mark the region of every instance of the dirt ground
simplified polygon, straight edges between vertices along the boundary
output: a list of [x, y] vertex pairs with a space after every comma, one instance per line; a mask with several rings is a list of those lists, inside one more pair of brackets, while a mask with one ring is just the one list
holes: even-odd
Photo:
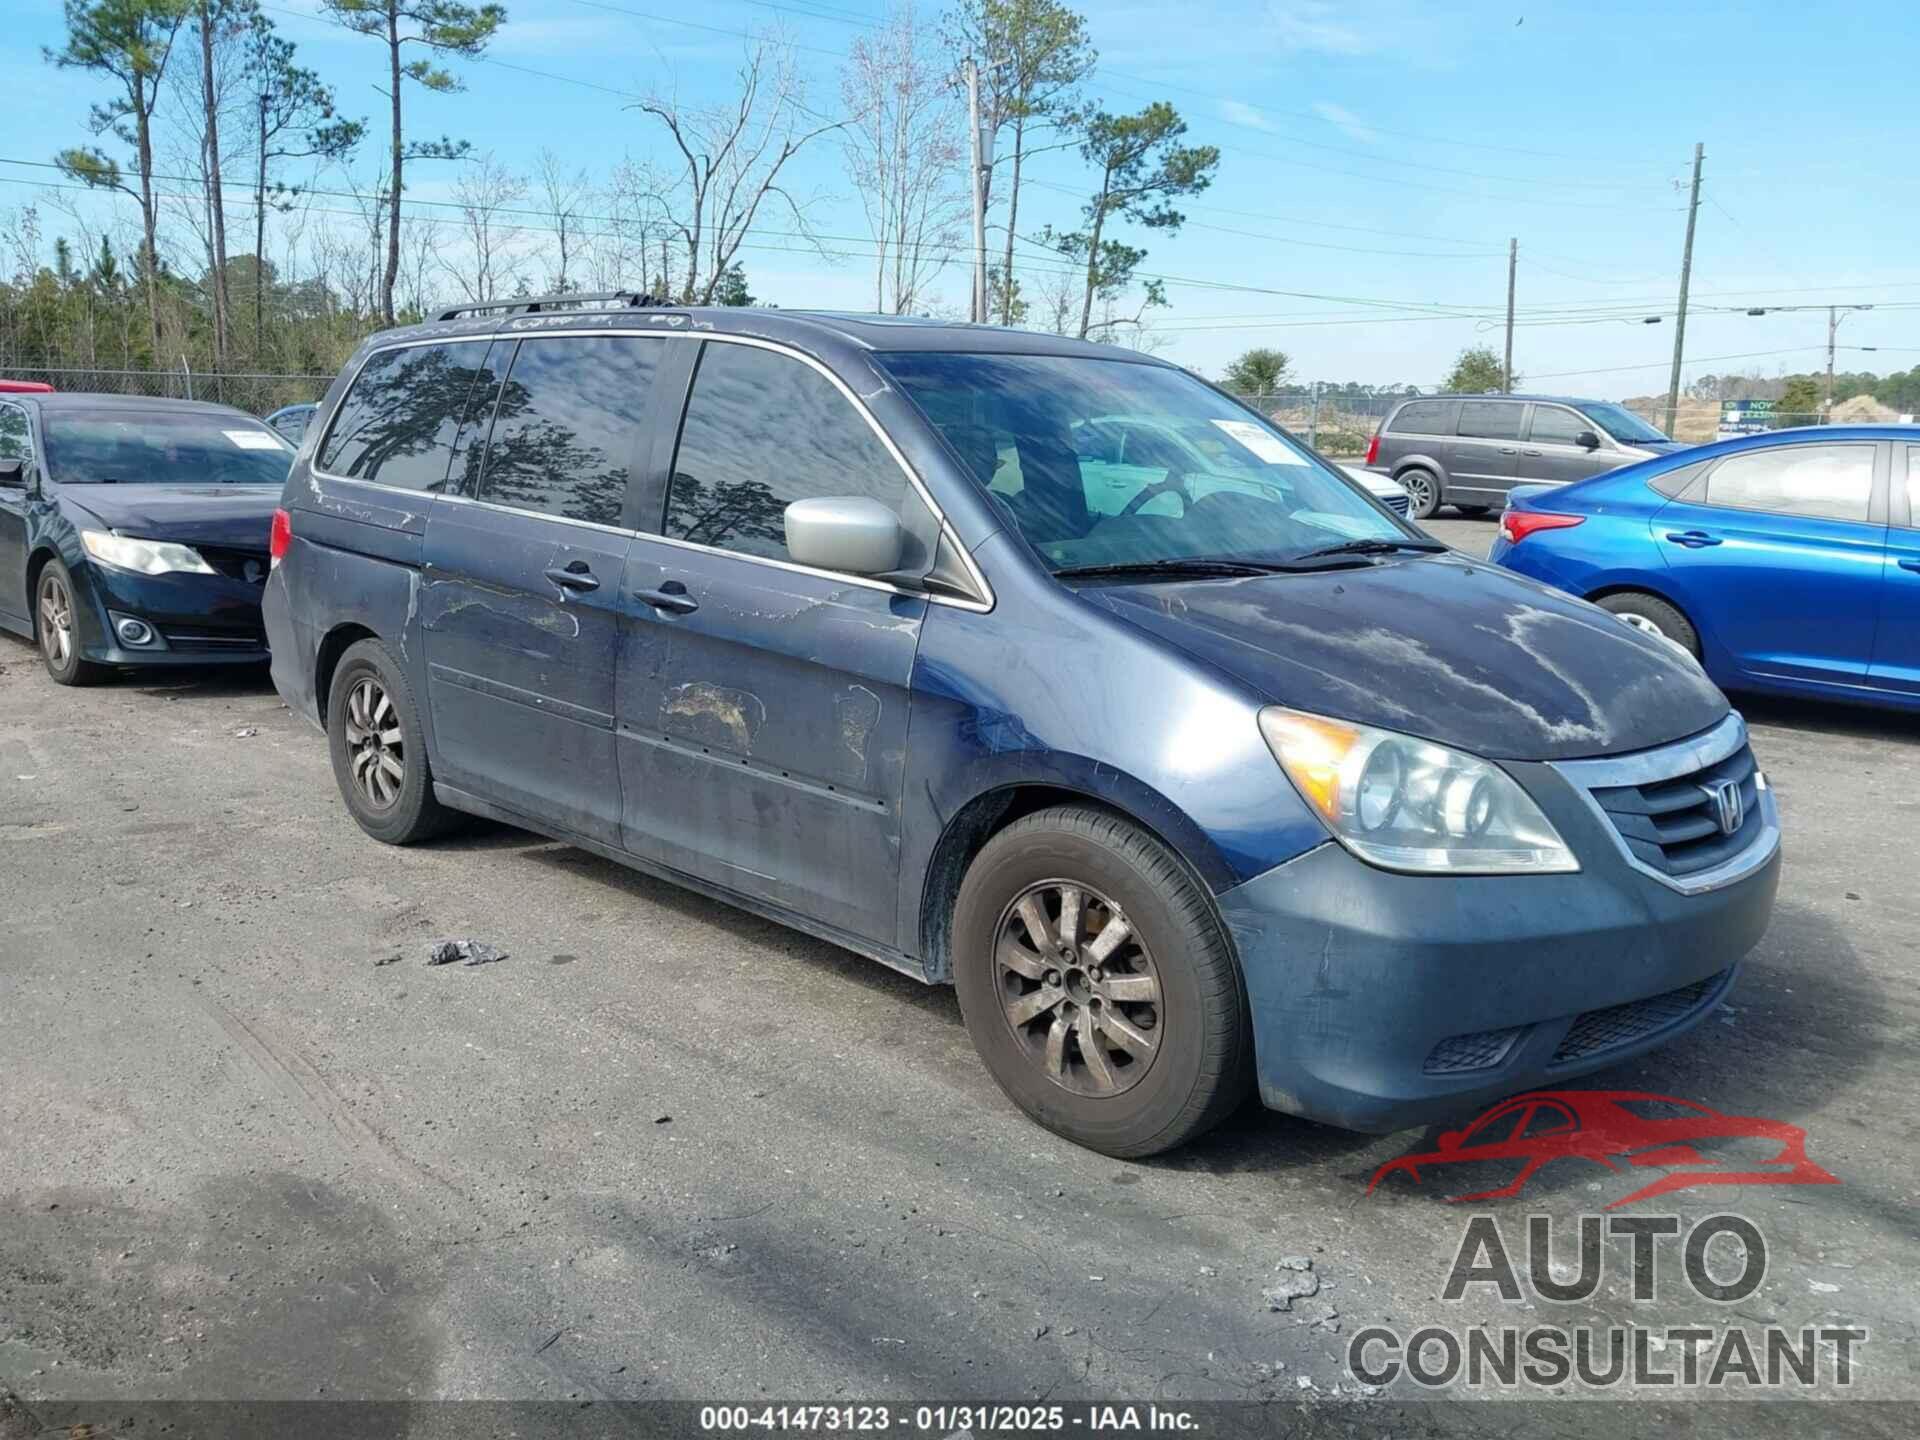
[[[1686, 1039], [1579, 1085], [1652, 1091], [1798, 1126], [1836, 1184], [1692, 1189], [1618, 1213], [1739, 1214], [1765, 1237], [1765, 1282], [1735, 1305], [1694, 1294], [1664, 1251], [1656, 1300], [1632, 1300], [1626, 1238], [1606, 1240], [1606, 1281], [1589, 1301], [1442, 1293], [1473, 1212], [1522, 1247], [1529, 1213], [1551, 1216], [1566, 1267], [1577, 1223], [1647, 1177], [1562, 1161], [1511, 1201], [1455, 1206], [1446, 1177], [1367, 1190], [1381, 1163], [1436, 1143], [1436, 1132], [1364, 1137], [1249, 1108], [1201, 1144], [1148, 1163], [1119, 1163], [1054, 1140], [1006, 1104], [973, 1056], [952, 994], [545, 839], [494, 826], [407, 851], [366, 840], [340, 805], [321, 740], [256, 673], [127, 679], [91, 691], [55, 688], [26, 644], [0, 639], [0, 1385], [0, 1436], [143, 1400], [895, 1401], [1224, 1402], [1272, 1427], [1620, 1434], [1650, 1406], [1435, 1404], [1404, 1376], [1371, 1395], [1347, 1364], [1355, 1331], [1543, 1324], [1864, 1327], [1850, 1385], [1816, 1384], [1819, 1416], [1732, 1402], [1761, 1392], [1735, 1384], [1687, 1397], [1678, 1427], [1691, 1434], [1911, 1433], [1920, 1391], [1916, 1140], [1920, 1140], [1918, 723], [1913, 717], [1742, 701], [1785, 816], [1788, 858], [1775, 921], [1726, 1007]], [[501, 964], [427, 968], [429, 941], [477, 936], [508, 952]], [[1576, 1384], [1476, 1392], [1538, 1401], [1597, 1393]], [[1442, 520], [1438, 534], [1484, 550], [1491, 524]]]

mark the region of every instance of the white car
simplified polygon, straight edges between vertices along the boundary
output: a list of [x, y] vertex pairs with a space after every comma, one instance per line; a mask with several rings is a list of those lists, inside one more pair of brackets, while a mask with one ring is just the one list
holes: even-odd
[[1409, 514], [1411, 501], [1409, 492], [1395, 481], [1359, 466], [1340, 464], [1338, 468], [1349, 478], [1400, 516], [1405, 517]]

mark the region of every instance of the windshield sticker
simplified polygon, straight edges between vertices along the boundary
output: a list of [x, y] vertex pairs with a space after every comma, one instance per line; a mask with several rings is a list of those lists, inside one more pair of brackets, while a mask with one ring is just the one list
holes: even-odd
[[237, 447], [246, 450], [280, 450], [284, 448], [281, 442], [268, 433], [245, 430], [224, 430], [224, 435]]
[[1256, 423], [1236, 420], [1214, 419], [1212, 424], [1250, 451], [1264, 463], [1304, 466], [1308, 464], [1306, 459], [1292, 450], [1281, 441]]

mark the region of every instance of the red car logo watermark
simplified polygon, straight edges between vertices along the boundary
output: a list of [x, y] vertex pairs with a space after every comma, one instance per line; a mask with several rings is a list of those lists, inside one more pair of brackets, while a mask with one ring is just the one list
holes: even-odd
[[[1803, 1128], [1759, 1117], [1728, 1115], [1691, 1101], [1641, 1091], [1536, 1091], [1500, 1102], [1462, 1129], [1442, 1133], [1436, 1150], [1404, 1156], [1379, 1166], [1368, 1185], [1369, 1194], [1395, 1174], [1420, 1184], [1423, 1171], [1462, 1164], [1519, 1163], [1512, 1181], [1496, 1188], [1447, 1197], [1454, 1203], [1517, 1197], [1537, 1170], [1559, 1159], [1583, 1159], [1619, 1173], [1623, 1167], [1669, 1171], [1605, 1207], [1613, 1209], [1677, 1191], [1716, 1185], [1782, 1185], [1839, 1184], [1837, 1177], [1807, 1157]], [[1740, 1169], [1702, 1152], [1702, 1145], [1755, 1140], [1777, 1151]]]

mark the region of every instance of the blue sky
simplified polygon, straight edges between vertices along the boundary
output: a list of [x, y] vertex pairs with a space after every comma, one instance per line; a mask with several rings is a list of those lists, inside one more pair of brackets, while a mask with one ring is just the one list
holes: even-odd
[[[1419, 4], [1409, 0], [1085, 5], [1102, 63], [1090, 89], [1115, 110], [1167, 98], [1189, 119], [1189, 139], [1221, 146], [1219, 175], [1178, 236], [1147, 235], [1144, 271], [1169, 277], [1170, 309], [1153, 313], [1173, 358], [1212, 373], [1245, 347], [1267, 343], [1289, 351], [1302, 378], [1433, 384], [1463, 345], [1499, 342], [1509, 236], [1521, 242], [1516, 367], [1543, 387], [1613, 397], [1664, 390], [1692, 142], [1706, 143], [1686, 373], [1815, 368], [1824, 363], [1825, 309], [1747, 317], [1747, 306], [1875, 303], [1842, 325], [1844, 367], [1887, 371], [1920, 364], [1920, 173], [1910, 164], [1914, 113], [1909, 73], [1920, 17], [1913, 5], [1867, 0], [1840, 9], [1722, 4]], [[464, 94], [408, 96], [418, 132], [455, 135], [523, 170], [548, 146], [597, 171], [656, 150], [662, 137], [615, 95], [676, 85], [684, 97], [718, 97], [730, 84], [745, 31], [778, 23], [798, 45], [817, 105], [837, 101], [837, 55], [886, 9], [881, 0], [712, 0], [697, 9], [657, 0], [506, 0], [511, 18], [482, 63], [459, 63]], [[39, 48], [60, 40], [58, 0], [12, 0], [0, 76], [10, 98], [5, 158], [39, 160], [82, 138], [92, 80], [43, 65]], [[788, 240], [770, 237], [742, 254], [755, 295], [786, 305], [870, 305], [866, 266], [793, 253]], [[319, 0], [268, 0], [269, 11], [354, 113], [379, 120], [384, 99], [371, 88], [378, 47], [312, 18]], [[836, 147], [825, 141], [799, 163], [799, 187], [824, 194], [811, 218], [828, 235], [862, 234], [861, 216]], [[1064, 154], [1035, 164], [1019, 228], [1071, 223], [1084, 171]], [[452, 167], [417, 173], [412, 197], [445, 198]], [[964, 306], [966, 276], [956, 268], [942, 280], [949, 301]], [[32, 198], [30, 185], [5, 184], [0, 209]], [[0, 165], [9, 182], [35, 172]]]

